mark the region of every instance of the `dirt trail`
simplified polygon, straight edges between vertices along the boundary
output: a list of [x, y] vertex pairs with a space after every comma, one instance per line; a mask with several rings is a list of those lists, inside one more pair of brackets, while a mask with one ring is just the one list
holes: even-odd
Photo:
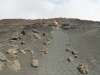
[[[53, 38], [49, 46], [48, 45], [49, 49], [49, 53], [43, 56], [41, 60], [40, 59], [41, 63], [40, 61], [41, 66], [40, 64], [39, 68], [39, 72], [38, 70], [39, 74], [40, 75], [76, 75], [78, 74], [74, 74], [77, 73], [78, 73], [77, 70], [77, 68], [75, 67], [73, 69], [72, 64], [74, 66], [76, 66], [76, 63], [72, 62], [72, 63], [68, 61], [67, 60], [68, 56], [70, 56], [70, 53], [68, 53], [65, 51], [66, 47], [67, 41], [69, 41], [69, 40], [68, 36], [64, 34], [64, 32], [60, 29], [56, 31], [52, 31]], [[73, 71], [74, 71], [76, 72], [74, 73]]]

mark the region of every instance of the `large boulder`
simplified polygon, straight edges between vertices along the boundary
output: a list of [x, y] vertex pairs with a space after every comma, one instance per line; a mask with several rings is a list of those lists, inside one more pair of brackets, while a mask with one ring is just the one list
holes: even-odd
[[20, 64], [17, 59], [17, 62], [16, 60], [12, 61], [7, 59], [6, 62], [7, 67], [12, 70], [14, 71], [18, 71], [20, 68]]
[[79, 72], [81, 72], [83, 74], [88, 74], [89, 71], [88, 66], [89, 65], [83, 64], [79, 64], [78, 68]]

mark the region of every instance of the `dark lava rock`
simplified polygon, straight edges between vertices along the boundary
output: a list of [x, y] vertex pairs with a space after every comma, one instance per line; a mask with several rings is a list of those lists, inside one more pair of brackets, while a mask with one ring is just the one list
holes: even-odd
[[21, 34], [26, 35], [25, 31], [22, 31]]
[[47, 32], [46, 34], [44, 31], [43, 36], [47, 36]]
[[27, 44], [23, 41], [21, 41], [21, 45], [25, 45]]

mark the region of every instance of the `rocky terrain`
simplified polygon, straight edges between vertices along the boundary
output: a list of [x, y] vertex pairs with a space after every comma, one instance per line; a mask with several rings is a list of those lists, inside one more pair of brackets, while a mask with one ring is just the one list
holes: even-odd
[[[51, 19], [39, 19], [35, 20], [15, 19], [8, 19], [0, 20], [0, 75], [25, 75], [57, 75], [80, 75], [84, 74], [91, 75], [99, 75], [100, 73], [100, 60], [99, 56], [100, 52], [100, 45], [100, 22], [89, 21], [85, 20], [76, 19], [60, 18], [53, 18]], [[58, 30], [54, 27], [53, 22], [55, 19], [59, 24]]]

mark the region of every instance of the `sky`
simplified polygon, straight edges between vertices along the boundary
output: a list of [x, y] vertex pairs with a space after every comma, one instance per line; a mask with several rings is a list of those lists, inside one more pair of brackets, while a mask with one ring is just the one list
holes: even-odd
[[60, 18], [58, 17], [67, 18], [75, 18], [87, 20], [100, 21], [100, 0], [0, 0], [0, 19], [17, 19], [15, 18], [19, 19], [17, 18], [28, 19], [41, 19], [46, 18], [44, 19], [51, 18]]

